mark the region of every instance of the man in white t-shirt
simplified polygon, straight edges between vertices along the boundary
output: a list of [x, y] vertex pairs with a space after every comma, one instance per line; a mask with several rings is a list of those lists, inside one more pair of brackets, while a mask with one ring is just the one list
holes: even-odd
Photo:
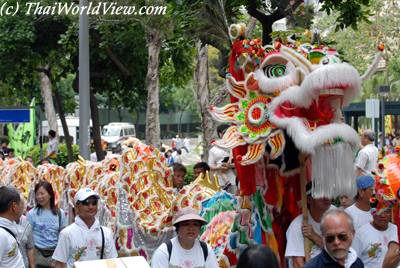
[[176, 227], [177, 236], [165, 243], [161, 244], [153, 254], [151, 262], [152, 268], [167, 268], [171, 267], [178, 268], [194, 267], [199, 268], [217, 268], [218, 264], [213, 250], [205, 242], [199, 241], [198, 237], [200, 232], [201, 226], [207, 223], [206, 220], [197, 214], [196, 210], [190, 207], [187, 207], [180, 210], [177, 214], [172, 224]]
[[371, 130], [365, 130], [361, 136], [361, 143], [363, 147], [358, 153], [355, 160], [356, 174], [357, 176], [366, 175], [370, 175], [376, 173], [378, 160], [378, 154], [379, 156], [378, 148], [374, 145], [375, 137], [375, 133]]
[[56, 158], [57, 154], [58, 146], [58, 142], [56, 136], [56, 132], [53, 130], [49, 130], [48, 135], [49, 141], [47, 147], [47, 152], [46, 157], [49, 158]]
[[320, 224], [323, 214], [332, 207], [330, 199], [326, 198], [314, 199], [311, 195], [311, 189], [312, 183], [307, 183], [307, 201], [309, 209], [308, 216], [308, 223], [303, 223], [303, 216], [302, 214], [296, 217], [290, 224], [286, 234], [287, 243], [285, 253], [285, 257], [289, 259], [289, 268], [294, 267], [294, 268], [303, 267], [305, 263], [304, 236], [310, 239], [312, 244], [310, 257], [312, 258], [318, 255], [323, 247], [323, 241], [321, 235]]
[[53, 255], [52, 258], [56, 261], [55, 268], [72, 268], [75, 262], [82, 261], [115, 258], [117, 257], [117, 253], [111, 230], [107, 227], [101, 226], [96, 216], [98, 208], [99, 195], [89, 188], [83, 188], [78, 191], [74, 197], [75, 207], [78, 216], [75, 217], [75, 222], [61, 231], [58, 243]]
[[[236, 175], [234, 171], [234, 165], [232, 159], [232, 155], [231, 150], [225, 149], [214, 145], [209, 152], [208, 164], [210, 168], [211, 172], [211, 176], [215, 175], [218, 177], [219, 185], [224, 189], [233, 194], [235, 194], [237, 190], [236, 183]], [[221, 125], [217, 127], [217, 132], [218, 138], [222, 138], [229, 125]]]
[[0, 259], [0, 267], [13, 268], [24, 268], [25, 266], [22, 255], [18, 247], [18, 232], [17, 228], [16, 221], [19, 220], [24, 210], [24, 202], [21, 198], [19, 193], [15, 188], [6, 186], [1, 186], [0, 189]]
[[355, 203], [349, 207], [344, 210], [353, 218], [354, 227], [356, 231], [363, 225], [372, 221], [372, 216], [370, 211], [371, 209], [370, 203], [370, 199], [373, 195], [375, 182], [374, 178], [368, 175], [366, 175], [357, 177], [356, 181], [357, 185], [357, 194], [355, 198]]
[[[356, 231], [355, 239], [353, 241], [352, 247], [355, 249], [358, 255], [363, 262], [366, 268], [371, 268], [382, 267], [383, 261], [388, 249], [389, 242], [393, 241], [398, 243], [398, 239], [397, 226], [391, 223], [390, 223], [392, 212], [391, 204], [389, 204], [380, 209], [372, 210], [373, 216], [373, 222], [364, 225]], [[382, 203], [379, 200], [378, 203]]]

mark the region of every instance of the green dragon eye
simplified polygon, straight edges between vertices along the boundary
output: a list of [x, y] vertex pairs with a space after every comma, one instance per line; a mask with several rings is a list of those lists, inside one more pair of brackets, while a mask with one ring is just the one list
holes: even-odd
[[270, 78], [273, 77], [280, 77], [285, 75], [286, 69], [286, 65], [282, 64], [271, 64], [273, 65], [268, 65], [264, 68], [264, 72], [266, 76]]

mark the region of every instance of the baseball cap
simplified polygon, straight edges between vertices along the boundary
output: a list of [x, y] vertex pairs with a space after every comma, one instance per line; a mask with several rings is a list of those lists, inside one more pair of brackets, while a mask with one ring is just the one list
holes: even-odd
[[79, 201], [83, 201], [92, 196], [93, 196], [99, 199], [100, 197], [96, 192], [91, 189], [87, 187], [79, 190], [76, 194], [74, 198], [74, 202], [75, 204]]
[[369, 188], [374, 186], [375, 182], [374, 178], [371, 176], [367, 175], [363, 175], [356, 178], [357, 189], [360, 190]]
[[202, 225], [207, 224], [207, 222], [203, 217], [199, 216], [197, 212], [194, 208], [190, 207], [186, 207], [182, 209], [177, 213], [173, 222], [173, 225], [175, 225], [178, 223], [191, 220], [196, 220], [202, 223]]

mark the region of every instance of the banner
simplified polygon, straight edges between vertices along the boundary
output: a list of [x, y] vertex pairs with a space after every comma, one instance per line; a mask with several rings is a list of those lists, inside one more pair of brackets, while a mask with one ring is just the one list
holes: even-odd
[[35, 130], [36, 121], [35, 114], [35, 99], [32, 99], [30, 106], [30, 118], [29, 123], [20, 123], [16, 129], [14, 129], [14, 125], [10, 123], [7, 124], [8, 132], [9, 143], [9, 147], [14, 149], [15, 153], [15, 156], [20, 156], [25, 159], [29, 150], [34, 144], [36, 131]]

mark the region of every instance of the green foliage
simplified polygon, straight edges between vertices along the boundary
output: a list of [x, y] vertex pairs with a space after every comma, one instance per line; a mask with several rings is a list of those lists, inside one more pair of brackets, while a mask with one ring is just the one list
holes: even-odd
[[[69, 162], [68, 161], [66, 143], [62, 143], [58, 145], [58, 150], [57, 157], [54, 162], [58, 165], [65, 167]], [[31, 148], [27, 154], [27, 155], [32, 157], [34, 162], [36, 165], [40, 163], [41, 159], [40, 158], [40, 145], [36, 145]], [[74, 161], [78, 160], [79, 150], [79, 146], [75, 144], [72, 145]], [[45, 155], [47, 147], [47, 143], [43, 144], [42, 153], [44, 155]]]
[[315, 9], [314, 5], [309, 5], [301, 4], [293, 11], [291, 15], [287, 17], [288, 25], [290, 25], [290, 28], [294, 28], [294, 27], [306, 29], [310, 29], [312, 24], [312, 20], [315, 15], [314, 9], [315, 11]]
[[346, 1], [328, 0], [324, 0], [322, 5], [321, 10], [326, 12], [328, 16], [334, 11], [335, 11], [339, 14], [336, 20], [336, 30], [343, 29], [350, 26], [356, 31], [358, 23], [362, 21], [367, 22], [370, 15], [371, 15], [368, 9], [370, 5], [371, 0], [358, 0]]
[[338, 15], [337, 13], [320, 17], [315, 24], [317, 30], [323, 33], [328, 39], [332, 40], [336, 43], [335, 48], [342, 54], [343, 58], [357, 69], [362, 75], [372, 62], [377, 51], [377, 45], [381, 42], [385, 44], [384, 56], [387, 62], [387, 70], [375, 74], [372, 78], [367, 81], [363, 82], [363, 88], [362, 93], [358, 100], [364, 100], [364, 99], [377, 96], [377, 91], [376, 89], [378, 85], [386, 84], [391, 85], [391, 91], [389, 99], [396, 99], [400, 98], [399, 85], [397, 82], [400, 78], [400, 53], [399, 46], [400, 40], [396, 29], [400, 22], [400, 15], [399, 4], [383, 0], [372, 0], [370, 4], [372, 9], [376, 11], [376, 15], [370, 17], [370, 22], [363, 21], [359, 23], [357, 30], [349, 28], [337, 32], [333, 31], [332, 25]]
[[186, 166], [187, 173], [186, 174], [184, 178], [184, 185], [188, 185], [189, 184], [197, 178], [194, 178], [193, 166], [195, 165], [188, 165], [190, 166]]

